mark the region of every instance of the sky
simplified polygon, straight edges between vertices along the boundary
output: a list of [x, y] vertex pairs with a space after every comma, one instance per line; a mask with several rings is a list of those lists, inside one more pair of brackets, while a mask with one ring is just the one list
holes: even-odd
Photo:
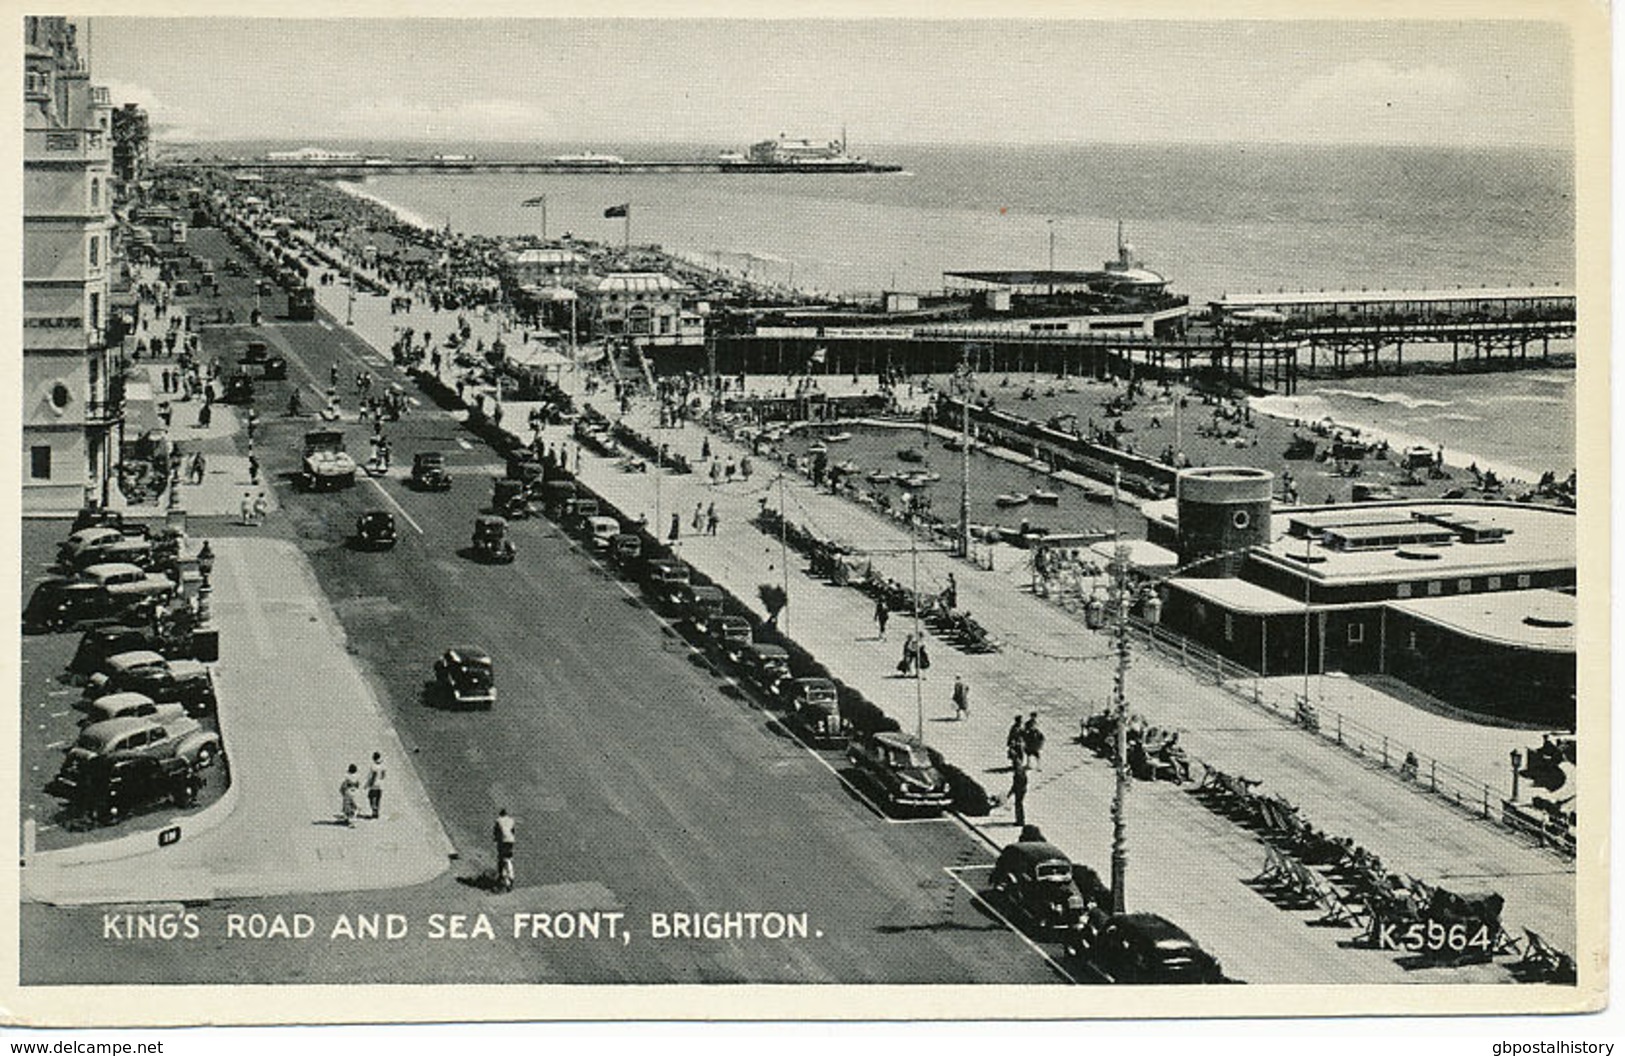
[[150, 111], [160, 140], [294, 139], [320, 146], [350, 138], [456, 143], [532, 141], [590, 147], [637, 142], [703, 143], [731, 149], [774, 134], [834, 139], [847, 126], [856, 153], [862, 143], [1249, 142], [1572, 146], [1572, 65], [1567, 27], [1550, 22], [898, 20], [760, 20], [272, 19], [96, 17], [88, 20], [92, 78], [110, 87], [115, 103], [137, 102]]

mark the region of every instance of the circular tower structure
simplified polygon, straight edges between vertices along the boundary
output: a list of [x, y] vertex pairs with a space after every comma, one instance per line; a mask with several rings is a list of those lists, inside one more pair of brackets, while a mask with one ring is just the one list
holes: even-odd
[[1188, 575], [1213, 578], [1237, 576], [1247, 548], [1268, 543], [1271, 537], [1271, 508], [1274, 475], [1269, 471], [1247, 467], [1204, 467], [1181, 471], [1177, 477], [1179, 562]]

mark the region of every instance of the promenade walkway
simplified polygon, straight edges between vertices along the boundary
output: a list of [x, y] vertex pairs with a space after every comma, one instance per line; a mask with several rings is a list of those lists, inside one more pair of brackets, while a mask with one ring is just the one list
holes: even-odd
[[[996, 794], [1009, 789], [1003, 735], [1014, 715], [1037, 711], [1050, 740], [1027, 797], [1028, 816], [1073, 857], [1106, 874], [1109, 864], [1112, 769], [1074, 742], [1082, 718], [1103, 708], [1111, 692], [1110, 642], [1022, 588], [1016, 551], [1001, 547], [992, 572], [980, 572], [940, 551], [911, 552], [907, 531], [894, 522], [758, 463], [752, 479], [712, 486], [706, 474], [624, 473], [613, 460], [582, 454], [582, 478], [630, 516], [644, 515], [663, 537], [674, 512], [680, 517], [679, 554], [760, 611], [757, 586], [788, 581], [790, 602], [782, 623], [787, 632], [848, 682]], [[1561, 947], [1574, 948], [1574, 865], [1422, 794], [1180, 666], [1137, 651], [1127, 684], [1131, 708], [1153, 723], [1177, 731], [1193, 757], [1263, 781], [1262, 791], [1286, 796], [1320, 829], [1356, 840], [1396, 870], [1459, 891], [1497, 890], [1506, 898], [1506, 926], [1530, 926]], [[1281, 910], [1243, 883], [1264, 865], [1263, 847], [1254, 836], [1174, 786], [1135, 784], [1129, 802], [1128, 906], [1162, 913], [1186, 927], [1238, 977], [1257, 982], [1441, 982], [1443, 973], [1406, 971], [1392, 953], [1343, 948], [1353, 932], [1308, 924], [1318, 913]], [[959, 604], [1005, 644], [998, 653], [968, 655], [930, 638], [933, 666], [923, 683], [895, 675], [907, 621], [895, 618], [885, 642], [878, 640], [868, 596], [811, 579], [793, 551], [787, 570], [777, 541], [747, 523], [764, 504], [780, 505], [791, 520], [865, 550], [882, 573], [909, 585], [917, 573], [920, 590], [940, 590], [952, 571], [958, 582]], [[1464, 735], [1460, 725], [1418, 716], [1410, 705], [1374, 693], [1362, 700], [1372, 723], [1392, 721], [1440, 743]], [[655, 430], [655, 407], [645, 399], [626, 420], [700, 466], [701, 428]], [[396, 325], [383, 298], [357, 298], [355, 328], [376, 347], [387, 348]], [[1012, 815], [1005, 808], [969, 824], [995, 847], [1016, 838]], [[972, 686], [971, 716], [955, 722], [949, 692], [956, 674]], [[694, 509], [714, 504], [721, 520], [717, 536], [698, 535], [690, 527]], [[1503, 968], [1486, 965], [1449, 971], [1448, 981], [1504, 981]], [[343, 289], [317, 287], [328, 310], [346, 310]], [[713, 434], [713, 456], [738, 458], [746, 452]], [[527, 407], [509, 404], [508, 420], [520, 429]], [[581, 376], [567, 371], [561, 382], [579, 397]], [[567, 442], [567, 430], [551, 427], [546, 442]]]

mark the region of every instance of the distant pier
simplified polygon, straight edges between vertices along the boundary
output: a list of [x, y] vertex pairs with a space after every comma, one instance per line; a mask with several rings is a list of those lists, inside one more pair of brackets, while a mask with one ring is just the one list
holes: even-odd
[[611, 163], [589, 163], [562, 161], [527, 161], [430, 159], [368, 160], [277, 159], [196, 159], [176, 163], [179, 168], [261, 173], [284, 172], [327, 178], [361, 179], [369, 175], [487, 173], [558, 175], [677, 174], [711, 173], [728, 174], [857, 174], [902, 172], [902, 166], [856, 160], [836, 162], [767, 162], [691, 160], [671, 161], [623, 161]]

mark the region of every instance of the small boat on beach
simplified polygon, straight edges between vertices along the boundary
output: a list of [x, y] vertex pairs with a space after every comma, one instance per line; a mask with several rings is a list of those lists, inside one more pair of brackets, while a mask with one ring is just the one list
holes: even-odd
[[837, 464], [838, 465], [834, 468], [843, 474], [850, 475], [855, 475], [860, 472], [860, 467], [856, 462], [849, 459]]
[[849, 441], [853, 438], [853, 434], [843, 431], [830, 434], [824, 438], [827, 443], [836, 443]]
[[1030, 495], [1023, 493], [1001, 493], [994, 498], [995, 505], [1001, 508], [1010, 508], [1024, 505], [1030, 501]]
[[925, 455], [919, 448], [909, 447], [901, 449], [897, 452], [897, 458], [902, 461], [912, 463], [921, 463], [925, 461]]
[[1029, 494], [1030, 501], [1036, 504], [1049, 505], [1057, 505], [1060, 497], [1059, 493], [1049, 491], [1041, 489], [1036, 489]]
[[870, 483], [881, 484], [888, 484], [892, 482], [894, 478], [892, 473], [882, 470], [870, 471], [866, 478]]
[[827, 454], [828, 448], [826, 444], [822, 442], [814, 442], [808, 446], [808, 454]]

